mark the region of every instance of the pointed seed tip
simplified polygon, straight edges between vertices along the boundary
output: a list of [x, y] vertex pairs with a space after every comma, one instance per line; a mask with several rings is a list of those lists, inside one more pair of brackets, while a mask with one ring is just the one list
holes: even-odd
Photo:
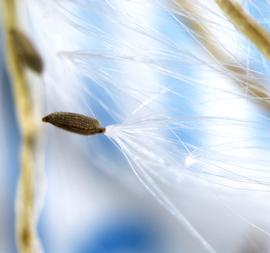
[[42, 118], [42, 122], [48, 122], [48, 116], [49, 115], [45, 116]]
[[102, 127], [101, 127], [99, 131], [100, 134], [102, 134], [106, 132], [106, 128]]

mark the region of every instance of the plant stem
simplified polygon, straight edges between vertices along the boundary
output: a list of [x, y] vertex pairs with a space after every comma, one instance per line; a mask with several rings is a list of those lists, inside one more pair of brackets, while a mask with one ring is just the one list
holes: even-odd
[[17, 194], [16, 223], [16, 228], [18, 248], [21, 253], [37, 253], [38, 237], [36, 231], [36, 223], [34, 215], [34, 168], [33, 164], [36, 135], [36, 125], [33, 119], [32, 105], [32, 101], [25, 74], [24, 67], [16, 53], [16, 44], [11, 35], [10, 30], [18, 28], [15, 0], [3, 0], [5, 34], [6, 42], [6, 59], [10, 77], [12, 84], [18, 122], [21, 133], [21, 169]]
[[176, 6], [180, 11], [185, 13], [185, 20], [190, 29], [191, 29], [196, 33], [197, 37], [201, 43], [207, 51], [210, 56], [212, 56], [216, 63], [223, 68], [226, 72], [226, 77], [230, 77], [233, 82], [236, 85], [243, 91], [248, 93], [252, 98], [254, 98], [258, 105], [264, 109], [269, 112], [270, 110], [270, 102], [268, 99], [270, 94], [263, 85], [259, 83], [258, 78], [253, 74], [247, 72], [246, 68], [244, 68], [238, 63], [227, 53], [218, 46], [214, 39], [214, 35], [203, 23], [202, 13], [201, 15], [193, 5], [192, 1], [186, 0], [176, 0]]
[[257, 47], [266, 58], [270, 59], [270, 33], [265, 29], [257, 22], [250, 16], [248, 14], [240, 5], [240, 4], [234, 1], [230, 0], [214, 0], [233, 25]]

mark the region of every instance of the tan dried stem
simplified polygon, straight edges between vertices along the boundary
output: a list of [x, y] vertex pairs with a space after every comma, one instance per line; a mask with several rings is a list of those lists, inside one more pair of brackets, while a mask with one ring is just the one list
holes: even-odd
[[233, 25], [256, 46], [266, 58], [270, 59], [270, 33], [265, 29], [242, 8], [238, 2], [230, 0], [214, 0]]
[[38, 237], [36, 231], [36, 223], [34, 215], [34, 168], [33, 164], [36, 135], [36, 125], [33, 119], [32, 102], [26, 77], [23, 64], [16, 52], [16, 42], [11, 32], [14, 29], [19, 29], [16, 16], [16, 4], [15, 0], [3, 0], [4, 20], [6, 51], [6, 56], [7, 64], [12, 84], [18, 122], [20, 129], [22, 138], [21, 143], [21, 169], [17, 194], [16, 227], [17, 239], [19, 251], [22, 253], [37, 253]]
[[[262, 107], [268, 111], [270, 111], [269, 92], [265, 88], [259, 81], [259, 78], [253, 73], [248, 73], [246, 69], [234, 60], [231, 55], [221, 48], [215, 40], [215, 36], [211, 30], [207, 28], [207, 26], [203, 23], [204, 18], [200, 12], [196, 9], [192, 1], [186, 0], [175, 0], [175, 6], [180, 12], [185, 14], [185, 20], [190, 29], [194, 32], [199, 40], [203, 46], [214, 59], [217, 64], [227, 71], [222, 72], [234, 82], [242, 91], [246, 92]], [[217, 0], [216, 0], [218, 2], [222, 2]], [[224, 0], [225, 2], [229, 0]]]

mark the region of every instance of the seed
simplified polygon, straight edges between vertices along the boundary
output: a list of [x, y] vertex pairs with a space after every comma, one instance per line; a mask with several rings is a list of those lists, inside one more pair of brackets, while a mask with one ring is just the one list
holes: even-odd
[[106, 129], [102, 127], [101, 126], [98, 120], [95, 119], [87, 116], [75, 113], [67, 112], [56, 112], [48, 115], [42, 118], [42, 121], [50, 123], [55, 126], [71, 132], [83, 135], [92, 135], [104, 133]]
[[14, 42], [15, 46], [16, 53], [19, 57], [22, 63], [23, 63], [29, 67], [29, 68], [38, 73], [42, 73], [43, 69], [43, 62], [37, 50], [27, 36], [22, 32], [15, 28], [10, 29], [10, 35]]

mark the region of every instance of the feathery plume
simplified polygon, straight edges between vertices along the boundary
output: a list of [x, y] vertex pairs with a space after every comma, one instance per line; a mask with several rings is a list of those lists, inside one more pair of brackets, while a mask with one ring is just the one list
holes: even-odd
[[[137, 177], [162, 205], [166, 207], [180, 222], [179, 227], [191, 237], [196, 246], [196, 250], [190, 245], [183, 246], [183, 252], [222, 252], [224, 244], [229, 245], [227, 252], [235, 251], [242, 235], [241, 231], [250, 227], [268, 236], [268, 228], [258, 222], [253, 211], [260, 206], [264, 214], [268, 214], [264, 196], [269, 192], [269, 136], [268, 132], [269, 120], [264, 111], [254, 107], [251, 102], [260, 102], [268, 111], [269, 103], [267, 86], [268, 78], [268, 63], [258, 59], [253, 50], [245, 46], [230, 20], [225, 20], [222, 13], [212, 1], [132, 1], [119, 0], [115, 1], [74, 1], [26, 1], [36, 44], [43, 54], [43, 60], [47, 67], [44, 76], [45, 96], [47, 104], [47, 111], [60, 112], [80, 111], [85, 115], [94, 115], [90, 118], [67, 113], [47, 115], [43, 120], [66, 130], [82, 134], [103, 133], [113, 141], [124, 156]], [[75, 144], [84, 151], [64, 158], [73, 161], [80, 161], [80, 155], [89, 153], [98, 149], [102, 150], [95, 160], [87, 163], [102, 171], [107, 166], [111, 169], [111, 161], [115, 157], [102, 138], [89, 142], [86, 150], [81, 139]], [[127, 169], [120, 160], [116, 162], [116, 167]], [[95, 119], [98, 119], [106, 124], [106, 132]], [[69, 140], [64, 140], [62, 146], [68, 148]], [[61, 139], [61, 134], [56, 134], [53, 139]], [[55, 10], [51, 14], [44, 10]], [[48, 14], [51, 18], [43, 19]], [[252, 206], [252, 211], [246, 211]], [[235, 229], [236, 223], [239, 231]]]

